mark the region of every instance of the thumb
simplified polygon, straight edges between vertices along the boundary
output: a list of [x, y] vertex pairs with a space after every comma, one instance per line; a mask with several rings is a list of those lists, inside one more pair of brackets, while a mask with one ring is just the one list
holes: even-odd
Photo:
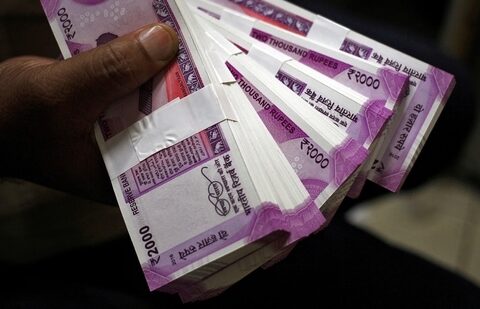
[[156, 24], [143, 27], [132, 33], [112, 41], [107, 44], [64, 61], [56, 63], [48, 72], [50, 81], [53, 78], [62, 85], [62, 93], [67, 101], [78, 106], [82, 111], [95, 119], [111, 102], [123, 97], [138, 88], [165, 67], [175, 55], [178, 49], [178, 38], [173, 29], [164, 24]]

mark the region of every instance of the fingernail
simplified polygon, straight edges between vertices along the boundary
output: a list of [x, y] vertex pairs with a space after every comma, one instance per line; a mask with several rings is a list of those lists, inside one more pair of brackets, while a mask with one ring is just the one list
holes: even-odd
[[139, 38], [140, 41], [151, 58], [155, 61], [162, 61], [169, 60], [177, 52], [178, 46], [178, 42], [174, 36], [177, 36], [172, 29], [165, 25], [156, 25], [152, 27], [145, 30], [140, 33]]

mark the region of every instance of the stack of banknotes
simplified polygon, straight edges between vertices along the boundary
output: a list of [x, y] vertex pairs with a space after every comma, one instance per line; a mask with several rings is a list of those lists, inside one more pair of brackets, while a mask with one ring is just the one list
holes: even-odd
[[393, 191], [398, 191], [409, 173], [455, 84], [452, 75], [285, 1], [277, 0], [41, 0], [54, 34], [65, 58], [87, 51], [150, 23], [158, 22], [167, 23], [179, 34], [180, 46], [176, 59], [160, 74], [104, 112], [96, 125], [96, 136], [125, 222], [150, 289], [179, 294], [184, 302], [206, 299], [217, 295], [258, 268], [270, 266], [286, 257], [298, 241], [323, 229], [346, 196], [356, 197], [367, 180]]

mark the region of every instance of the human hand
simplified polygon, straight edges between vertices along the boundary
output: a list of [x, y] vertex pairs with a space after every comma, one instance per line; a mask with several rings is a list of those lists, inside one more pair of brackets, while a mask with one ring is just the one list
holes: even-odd
[[175, 32], [166, 25], [149, 25], [100, 47], [64, 61], [35, 57], [21, 57], [8, 60], [0, 64], [0, 141], [2, 145], [0, 176], [20, 178], [103, 202], [114, 202], [114, 196], [106, 169], [92, 133], [94, 123], [102, 112], [112, 103], [135, 90], [165, 67], [178, 51], [178, 39]]

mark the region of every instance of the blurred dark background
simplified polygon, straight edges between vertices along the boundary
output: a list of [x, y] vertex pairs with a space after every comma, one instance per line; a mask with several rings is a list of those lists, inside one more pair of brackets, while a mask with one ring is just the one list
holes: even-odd
[[[480, 0], [464, 0], [436, 1], [433, 5], [424, 1], [405, 0], [393, 3], [377, 0], [365, 2], [349, 0], [297, 1], [293, 2], [330, 18], [344, 25], [448, 71], [457, 73], [458, 83], [454, 91], [455, 99], [446, 104], [461, 104], [461, 108], [447, 106], [427, 146], [448, 149], [452, 143], [458, 146], [445, 161], [440, 152], [436, 157], [422, 155], [417, 164], [434, 166], [426, 173], [432, 177], [416, 177], [416, 168], [412, 172], [410, 185], [399, 194], [387, 194], [371, 200], [364, 200], [357, 206], [355, 201], [348, 201], [348, 212], [341, 212], [321, 239], [331, 253], [331, 262], [339, 261], [339, 268], [355, 261], [338, 259], [333, 252], [349, 254], [349, 248], [373, 250], [359, 245], [362, 237], [349, 237], [343, 224], [354, 224], [354, 233], [368, 233], [383, 243], [406, 251], [444, 269], [460, 275], [480, 286], [480, 126], [478, 122], [480, 114]], [[65, 261], [57, 265], [58, 257], [97, 248], [104, 253], [128, 254], [124, 264], [137, 271], [133, 249], [129, 243], [120, 213], [117, 209], [110, 206], [93, 203], [31, 184], [15, 180], [2, 180], [0, 184], [0, 263], [14, 269], [21, 266], [26, 274], [41, 266], [32, 287], [48, 273], [48, 267], [70, 267]], [[58, 58], [60, 54], [47, 21], [42, 12], [39, 0], [2, 0], [0, 6], [0, 61], [15, 56], [29, 54]], [[88, 263], [95, 264], [95, 255], [88, 253], [81, 253]], [[331, 264], [331, 273], [349, 276]], [[389, 272], [372, 264], [372, 271]], [[98, 284], [98, 280], [91, 277], [81, 279]], [[132, 278], [142, 283], [140, 272]], [[138, 291], [146, 291], [146, 286], [140, 285]], [[442, 160], [435, 166], [430, 163], [434, 160]], [[453, 123], [457, 129], [448, 133]], [[389, 252], [381, 258], [392, 258]], [[23, 284], [21, 275], [16, 284]], [[120, 238], [122, 245], [115, 245]], [[364, 263], [371, 259], [364, 256]], [[4, 273], [0, 267], [0, 275]]]

